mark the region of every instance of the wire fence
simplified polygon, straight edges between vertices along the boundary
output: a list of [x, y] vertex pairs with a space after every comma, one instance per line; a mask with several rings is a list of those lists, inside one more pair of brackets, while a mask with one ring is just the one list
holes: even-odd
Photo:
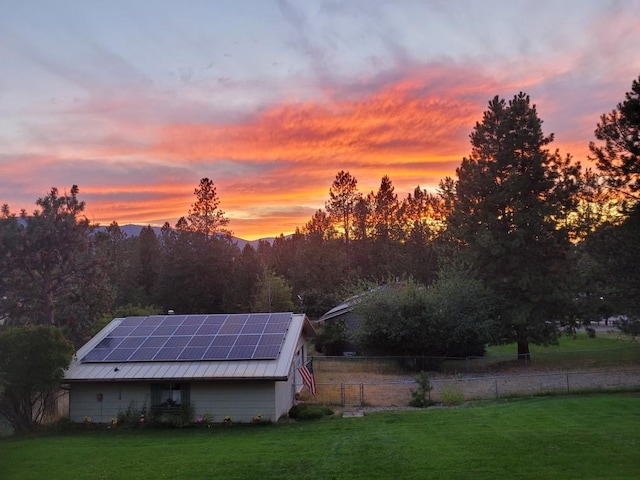
[[454, 359], [411, 357], [314, 357], [314, 371], [316, 376], [317, 396], [312, 396], [305, 391], [302, 395], [302, 400], [308, 403], [326, 404], [344, 407], [406, 407], [417, 389], [416, 374], [421, 370], [429, 372], [431, 390], [427, 393], [429, 398], [434, 403], [457, 404], [463, 401], [518, 396], [612, 390], [631, 390], [640, 389], [640, 362], [633, 360], [640, 352], [638, 345], [616, 352], [609, 351], [608, 356], [599, 356], [597, 351], [588, 354], [558, 355], [542, 360], [537, 358], [533, 365], [524, 365], [494, 357], [490, 359]]

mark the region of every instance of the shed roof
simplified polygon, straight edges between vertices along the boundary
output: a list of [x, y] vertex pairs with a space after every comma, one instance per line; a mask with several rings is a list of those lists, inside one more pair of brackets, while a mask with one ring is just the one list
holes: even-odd
[[[92, 361], [89, 353], [118, 327], [127, 322], [131, 323], [131, 319], [137, 319], [141, 322], [149, 317], [131, 317], [114, 319], [86, 344], [78, 350], [65, 374], [65, 380], [69, 382], [110, 381], [177, 380], [202, 380], [219, 379], [224, 380], [259, 379], [283, 380], [288, 377], [291, 363], [295, 354], [298, 340], [302, 334], [308, 337], [315, 336], [315, 331], [305, 315], [288, 312], [278, 314], [281, 320], [284, 315], [288, 320], [288, 325], [279, 351], [274, 358], [167, 361]], [[252, 316], [266, 314], [248, 314], [250, 323]], [[187, 315], [187, 319], [198, 315]]]

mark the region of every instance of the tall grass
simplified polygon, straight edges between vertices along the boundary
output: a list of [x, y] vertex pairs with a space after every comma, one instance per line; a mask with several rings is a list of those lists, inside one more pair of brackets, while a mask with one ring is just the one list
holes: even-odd
[[387, 412], [368, 415], [363, 418], [331, 418], [319, 421], [265, 425], [237, 425], [202, 429], [154, 430], [147, 429], [84, 431], [27, 438], [13, 438], [0, 441], [0, 473], [4, 480], [55, 479], [323, 479], [502, 479], [637, 479], [640, 463], [637, 449], [640, 444], [640, 395], [619, 394], [490, 402], [447, 409], [430, 409], [413, 412]]

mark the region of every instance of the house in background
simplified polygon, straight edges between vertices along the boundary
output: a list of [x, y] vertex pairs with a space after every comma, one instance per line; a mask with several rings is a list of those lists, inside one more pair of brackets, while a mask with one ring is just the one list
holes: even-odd
[[359, 315], [355, 311], [355, 306], [362, 300], [362, 295], [357, 295], [346, 300], [333, 308], [327, 312], [318, 319], [318, 323], [324, 326], [326, 331], [334, 327], [339, 323], [343, 323], [339, 328], [333, 331], [343, 333], [343, 338], [339, 339], [334, 339], [334, 344], [327, 348], [332, 351], [328, 355], [343, 355], [347, 356], [356, 355], [358, 348], [356, 344], [349, 339], [352, 333], [356, 331], [359, 326], [361, 319]]
[[107, 423], [114, 417], [130, 408], [137, 410], [190, 405], [195, 416], [212, 416], [214, 422], [222, 422], [226, 416], [236, 422], [249, 422], [258, 414], [265, 420], [274, 421], [287, 414], [303, 384], [298, 370], [307, 360], [306, 339], [317, 335], [305, 314], [271, 313], [197, 315], [176, 315], [116, 318], [77, 352], [65, 375], [65, 382], [69, 384], [69, 416], [71, 421], [81, 422], [87, 416], [94, 422]]
[[[334, 343], [340, 351], [332, 354], [336, 355], [353, 356], [361, 353], [360, 349], [354, 339], [356, 333], [363, 319], [356, 307], [362, 302], [367, 300], [367, 297], [375, 296], [381, 293], [395, 290], [404, 287], [405, 283], [396, 281], [396, 282], [379, 286], [357, 295], [352, 296], [328, 311], [318, 319], [318, 324], [322, 325], [326, 331], [334, 326], [334, 330], [342, 333], [342, 340]], [[339, 328], [335, 328], [338, 323], [342, 324]]]

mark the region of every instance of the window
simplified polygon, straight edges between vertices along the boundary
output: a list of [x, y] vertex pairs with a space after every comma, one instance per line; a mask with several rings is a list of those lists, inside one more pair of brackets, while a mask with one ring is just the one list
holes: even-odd
[[303, 366], [305, 359], [304, 349], [304, 345], [296, 352], [295, 363], [295, 368], [297, 372], [297, 369]]
[[153, 407], [173, 407], [190, 404], [190, 385], [186, 383], [156, 383], [151, 385], [151, 402]]

